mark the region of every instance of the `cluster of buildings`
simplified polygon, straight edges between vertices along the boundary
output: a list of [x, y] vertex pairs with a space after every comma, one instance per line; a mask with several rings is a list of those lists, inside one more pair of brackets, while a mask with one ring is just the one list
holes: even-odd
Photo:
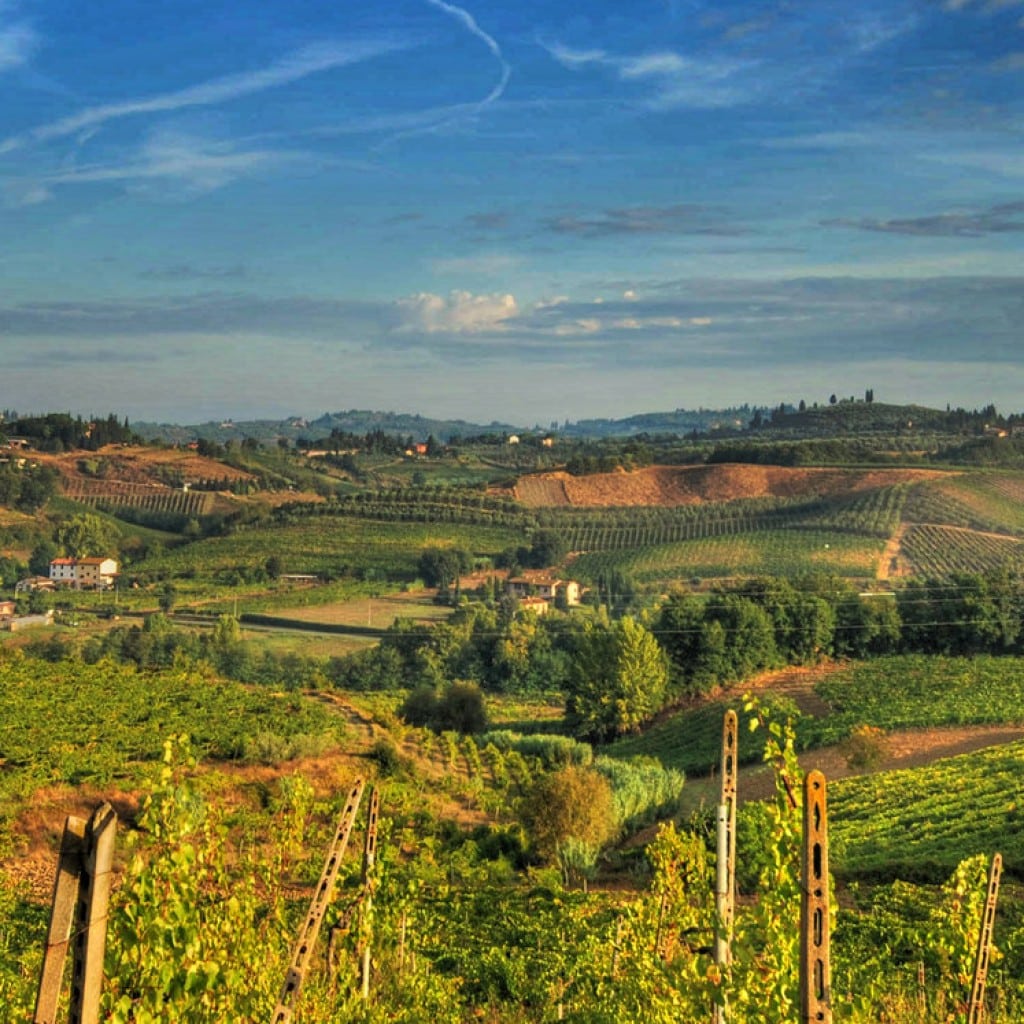
[[114, 586], [119, 572], [118, 563], [113, 557], [58, 557], [51, 560], [48, 576], [33, 576], [20, 580], [15, 586], [15, 593], [23, 593], [42, 590], [54, 590], [59, 588], [80, 590], [85, 589], [101, 590], [110, 589]]

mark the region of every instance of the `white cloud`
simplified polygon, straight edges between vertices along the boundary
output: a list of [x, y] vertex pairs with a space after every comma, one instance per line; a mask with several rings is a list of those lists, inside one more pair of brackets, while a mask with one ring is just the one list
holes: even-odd
[[669, 50], [635, 55], [617, 56], [600, 49], [574, 50], [557, 43], [541, 43], [551, 56], [566, 68], [575, 71], [594, 65], [613, 71], [621, 81], [650, 81], [656, 90], [647, 103], [655, 109], [685, 108], [704, 109], [731, 106], [745, 101], [757, 89], [757, 82], [742, 87], [736, 80], [745, 72], [753, 68], [755, 63], [724, 57], [688, 57]]
[[602, 330], [603, 325], [601, 320], [597, 318], [579, 318], [574, 320], [558, 323], [552, 332], [558, 336], [566, 336], [594, 334]]
[[478, 295], [465, 291], [455, 290], [446, 297], [431, 293], [421, 293], [396, 301], [401, 319], [400, 331], [422, 331], [429, 334], [447, 332], [474, 334], [503, 330], [520, 312], [514, 296], [510, 294], [486, 294]]
[[292, 163], [307, 159], [306, 154], [245, 147], [237, 142], [206, 138], [179, 131], [156, 131], [132, 154], [119, 161], [98, 162], [71, 167], [43, 177], [34, 182], [7, 183], [6, 188], [10, 205], [28, 205], [52, 198], [54, 187], [101, 183], [133, 183], [138, 186], [159, 181], [172, 184], [190, 194], [210, 192], [240, 178], [286, 163]]

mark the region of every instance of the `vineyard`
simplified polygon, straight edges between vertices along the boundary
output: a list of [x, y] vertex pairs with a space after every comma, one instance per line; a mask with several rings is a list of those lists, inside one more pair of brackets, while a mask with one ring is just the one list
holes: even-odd
[[284, 572], [332, 575], [356, 574], [381, 580], [407, 580], [416, 578], [419, 558], [424, 547], [457, 545], [483, 555], [494, 554], [521, 540], [521, 534], [510, 529], [491, 526], [472, 527], [456, 523], [395, 522], [351, 516], [313, 515], [274, 525], [241, 527], [226, 536], [206, 538], [184, 547], [162, 552], [137, 563], [136, 572], [149, 575], [165, 574], [187, 578], [254, 566], [262, 566], [270, 555], [280, 557]]
[[175, 489], [142, 483], [93, 481], [76, 479], [65, 481], [61, 490], [65, 497], [79, 503], [91, 505], [116, 514], [124, 509], [197, 518], [212, 513], [216, 497], [210, 492]]
[[[517, 817], [518, 805], [567, 765], [583, 765], [608, 780], [618, 835], [624, 836], [673, 811], [684, 777], [650, 756], [608, 756], [565, 737], [498, 730], [475, 737], [403, 727], [384, 713], [374, 722], [346, 703], [246, 689], [174, 670], [145, 676], [110, 665], [47, 664], [10, 656], [0, 661], [0, 746], [6, 759], [4, 802], [12, 816], [54, 800], [61, 784], [115, 792], [129, 819], [110, 916], [102, 1019], [114, 1022], [193, 1020], [220, 1024], [267, 1019], [284, 982], [290, 949], [343, 798], [355, 773], [376, 772], [381, 794], [380, 846], [368, 887], [355, 857], [346, 858], [327, 923], [330, 968], [319, 951], [295, 1019], [309, 1022], [463, 1021], [652, 1024], [708, 1019], [712, 1007], [728, 999], [733, 1020], [782, 1024], [794, 1019], [798, 978], [799, 806], [789, 802], [799, 774], [781, 730], [768, 733], [770, 759], [782, 767], [775, 799], [742, 811], [736, 857], [743, 899], [736, 912], [733, 969], [722, 974], [709, 952], [715, 935], [714, 872], [705, 834], [664, 826], [644, 846], [617, 845], [598, 863], [568, 846], [554, 868], [530, 860]], [[1022, 746], [1016, 744], [922, 771], [837, 782], [830, 792], [831, 862], [838, 878], [871, 881], [871, 905], [838, 909], [832, 964], [836, 1020], [859, 1024], [886, 1019], [944, 1021], [963, 1015], [984, 890], [983, 859], [963, 860], [1001, 847], [1011, 871], [1019, 871]], [[46, 930], [39, 909], [6, 879], [0, 898], [0, 1000], [16, 1020], [28, 1018]], [[990, 975], [992, 1024], [1019, 1020], [1022, 932], [1013, 914], [997, 920], [998, 959]], [[880, 684], [891, 665], [846, 686], [852, 701]], [[742, 729], [742, 759], [762, 757], [763, 735]], [[360, 996], [358, 964], [372, 941], [370, 996]], [[996, 668], [984, 666], [962, 685], [990, 691]], [[950, 879], [940, 888], [882, 884], [893, 878]], [[945, 684], [971, 663], [949, 659], [939, 670]], [[782, 721], [764, 704], [749, 709], [749, 721]], [[68, 706], [59, 723], [41, 711], [59, 700]], [[229, 767], [241, 761], [270, 767], [242, 775]], [[721, 714], [715, 711], [706, 724], [721, 737]], [[191, 732], [195, 747], [166, 737]], [[189, 753], [205, 753], [201, 767], [190, 762]], [[18, 864], [7, 855], [0, 876]]]
[[1024, 873], [1024, 741], [943, 760], [918, 769], [840, 780], [832, 791], [833, 837], [837, 863], [844, 878], [935, 880], [947, 876], [962, 859], [996, 849], [1002, 851], [1008, 872]]
[[993, 572], [1001, 570], [1014, 571], [1021, 566], [1024, 555], [1024, 545], [1019, 539], [931, 524], [909, 525], [901, 540], [901, 556], [907, 563], [913, 575], [932, 577], [943, 576], [958, 572]]
[[596, 579], [610, 572], [621, 572], [642, 583], [664, 583], [674, 579], [740, 577], [762, 574], [777, 575], [797, 575], [817, 572], [857, 578], [872, 577], [885, 544], [881, 539], [814, 529], [781, 529], [742, 533], [737, 525], [736, 532], [699, 540], [580, 556], [573, 564], [573, 570], [582, 580]]

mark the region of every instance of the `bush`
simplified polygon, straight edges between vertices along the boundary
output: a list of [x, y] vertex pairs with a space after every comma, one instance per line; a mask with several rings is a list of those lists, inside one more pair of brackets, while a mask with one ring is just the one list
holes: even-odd
[[841, 748], [849, 768], [861, 771], [868, 771], [877, 767], [883, 760], [886, 752], [885, 731], [878, 727], [865, 724], [853, 729], [850, 735], [843, 743]]
[[474, 682], [458, 681], [449, 686], [445, 693], [439, 697], [433, 687], [423, 686], [411, 692], [398, 710], [399, 717], [409, 725], [432, 728], [435, 732], [453, 731], [465, 734], [481, 733], [487, 727], [487, 716], [482, 691]]
[[390, 738], [382, 737], [375, 742], [368, 753], [368, 758], [377, 765], [379, 775], [383, 778], [389, 778], [403, 773], [408, 765], [407, 760], [402, 757], [396, 745]]

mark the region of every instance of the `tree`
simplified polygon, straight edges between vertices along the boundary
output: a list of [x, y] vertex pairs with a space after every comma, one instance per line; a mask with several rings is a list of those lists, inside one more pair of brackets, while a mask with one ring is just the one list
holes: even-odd
[[158, 605], [161, 610], [165, 614], [170, 612], [174, 606], [176, 599], [176, 590], [172, 583], [166, 583], [162, 588], [158, 598]]
[[604, 740], [637, 729], [663, 706], [668, 680], [668, 659], [652, 634], [629, 616], [613, 624], [594, 623], [588, 625], [578, 639], [576, 656], [573, 663], [565, 718], [577, 737]]
[[60, 553], [56, 544], [47, 538], [38, 542], [32, 550], [29, 559], [29, 570], [33, 575], [44, 576], [49, 575], [51, 561]]
[[536, 530], [533, 536], [527, 561], [532, 568], [546, 568], [560, 563], [565, 557], [568, 551], [568, 546], [564, 538], [555, 531], [546, 529]]
[[419, 573], [428, 586], [444, 589], [453, 585], [462, 573], [467, 572], [472, 568], [472, 557], [470, 553], [460, 548], [450, 547], [428, 547], [421, 554], [418, 565]]
[[702, 627], [704, 620], [704, 602], [693, 595], [675, 592], [662, 606], [655, 621], [653, 630], [670, 661], [672, 692], [679, 694], [689, 691], [696, 672], [698, 656], [701, 648]]
[[[611, 785], [605, 777], [593, 769], [569, 765], [559, 771], [542, 774], [537, 780], [521, 806], [521, 819], [536, 855], [545, 861], [558, 861], [568, 875], [572, 866], [588, 860], [592, 863], [600, 849], [614, 837], [616, 828]], [[581, 857], [580, 853], [589, 853], [591, 857]]]
[[82, 513], [73, 516], [58, 527], [56, 534], [57, 544], [68, 556], [78, 558], [82, 557], [107, 555], [116, 547], [117, 533], [115, 528], [101, 517], [93, 513]]

